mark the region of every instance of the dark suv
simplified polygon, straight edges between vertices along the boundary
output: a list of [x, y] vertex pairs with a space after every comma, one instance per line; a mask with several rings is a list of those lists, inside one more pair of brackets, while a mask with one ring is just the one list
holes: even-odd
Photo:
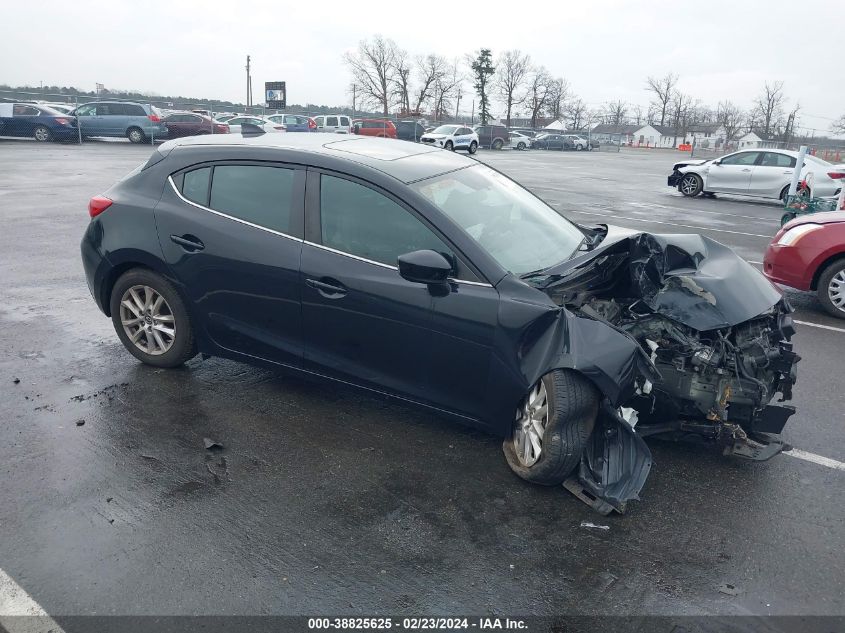
[[397, 138], [403, 140], [418, 142], [423, 134], [425, 134], [425, 128], [419, 121], [407, 120], [397, 122], [396, 125]]
[[489, 125], [479, 125], [475, 126], [474, 131], [478, 134], [480, 147], [490, 149], [499, 150], [509, 143], [510, 137], [507, 128], [502, 125]]

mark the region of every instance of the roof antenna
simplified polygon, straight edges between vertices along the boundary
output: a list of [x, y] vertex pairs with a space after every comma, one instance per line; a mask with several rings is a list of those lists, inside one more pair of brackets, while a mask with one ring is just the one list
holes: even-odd
[[241, 123], [241, 132], [243, 137], [249, 137], [260, 136], [266, 133], [264, 129], [257, 125], [250, 123]]

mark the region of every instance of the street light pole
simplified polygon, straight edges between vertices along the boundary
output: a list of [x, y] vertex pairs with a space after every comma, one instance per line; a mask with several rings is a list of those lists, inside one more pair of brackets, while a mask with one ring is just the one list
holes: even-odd
[[246, 60], [246, 86], [247, 90], [246, 99], [246, 105], [248, 109], [251, 105], [251, 88], [250, 65], [251, 60], [250, 55], [247, 55]]

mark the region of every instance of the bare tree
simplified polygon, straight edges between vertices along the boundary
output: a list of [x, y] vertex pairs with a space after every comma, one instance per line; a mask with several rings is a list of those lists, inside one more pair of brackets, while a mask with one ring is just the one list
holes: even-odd
[[785, 98], [783, 91], [783, 81], [776, 81], [771, 83], [765, 82], [763, 90], [754, 103], [752, 118], [760, 126], [763, 133], [767, 136], [771, 135], [783, 123], [783, 105]]
[[554, 81], [549, 74], [545, 67], [541, 66], [533, 69], [529, 78], [526, 99], [527, 105], [530, 110], [531, 116], [531, 128], [536, 127], [537, 119], [540, 114], [547, 106], [549, 102], [549, 97], [554, 90]]
[[747, 118], [744, 112], [730, 101], [727, 101], [719, 103], [716, 115], [716, 119], [725, 132], [725, 144], [729, 145], [738, 138], [741, 132], [746, 127]]
[[392, 78], [396, 55], [396, 45], [391, 39], [385, 39], [380, 35], [376, 35], [372, 41], [362, 40], [359, 44], [357, 51], [345, 54], [343, 58], [352, 71], [355, 84], [360, 87], [361, 93], [360, 97], [362, 101], [369, 101], [381, 108], [384, 116], [388, 117], [391, 94]]
[[672, 127], [674, 128], [674, 134], [673, 147], [677, 145], [677, 140], [680, 132], [682, 132], [681, 137], [685, 138], [687, 130], [687, 126], [690, 109], [692, 105], [692, 97], [675, 90], [671, 104]]
[[442, 76], [435, 81], [432, 91], [433, 97], [433, 113], [435, 120], [442, 120], [450, 115], [452, 104], [452, 99], [459, 94], [463, 78], [459, 72], [457, 62], [448, 64]]
[[410, 95], [411, 65], [406, 50], [396, 49], [392, 66], [392, 74], [391, 79], [393, 86], [393, 94], [402, 112], [406, 113], [410, 111]]
[[447, 65], [445, 58], [434, 54], [430, 54], [424, 57], [418, 57], [416, 61], [418, 77], [418, 89], [415, 95], [415, 111], [420, 112], [423, 106], [433, 95], [434, 88], [438, 81], [442, 80], [446, 73]]
[[624, 124], [628, 109], [628, 105], [625, 101], [619, 100], [609, 102], [604, 105], [604, 111], [605, 121], [610, 124], [618, 126]]
[[646, 89], [654, 93], [655, 119], [657, 118], [656, 114], [659, 113], [660, 117], [660, 125], [665, 125], [666, 117], [669, 110], [669, 106], [672, 101], [678, 80], [678, 76], [671, 72], [662, 78], [657, 78], [649, 76], [646, 83]]
[[845, 115], [842, 115], [841, 117], [832, 123], [831, 127], [831, 131], [836, 134], [845, 134]]
[[498, 60], [497, 65], [496, 89], [506, 107], [506, 126], [510, 128], [512, 107], [521, 104], [527, 96], [519, 94], [528, 77], [531, 66], [529, 56], [517, 50], [503, 52]]
[[580, 97], [576, 97], [569, 102], [566, 107], [566, 112], [571, 129], [576, 130], [580, 130], [586, 122], [589, 113], [587, 105]]
[[643, 109], [641, 105], [637, 104], [632, 107], [632, 118], [637, 126], [641, 125], [645, 119], [643, 112]]
[[550, 79], [549, 90], [547, 97], [547, 110], [550, 117], [556, 120], [562, 120], [566, 112], [566, 107], [570, 97], [570, 88], [568, 82], [563, 78]]

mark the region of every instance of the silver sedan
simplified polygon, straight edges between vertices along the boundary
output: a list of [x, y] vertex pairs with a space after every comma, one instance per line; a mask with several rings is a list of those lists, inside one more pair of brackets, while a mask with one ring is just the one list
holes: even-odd
[[[689, 160], [676, 163], [668, 180], [668, 185], [677, 188], [685, 196], [692, 197], [702, 194], [725, 193], [779, 199], [783, 199], [787, 194], [797, 162], [798, 152], [778, 149], [755, 149], [736, 152], [719, 158], [706, 160]], [[800, 178], [805, 180], [813, 197], [830, 197], [838, 194], [841, 184], [827, 175], [833, 169], [833, 165], [812, 155], [806, 155]]]

